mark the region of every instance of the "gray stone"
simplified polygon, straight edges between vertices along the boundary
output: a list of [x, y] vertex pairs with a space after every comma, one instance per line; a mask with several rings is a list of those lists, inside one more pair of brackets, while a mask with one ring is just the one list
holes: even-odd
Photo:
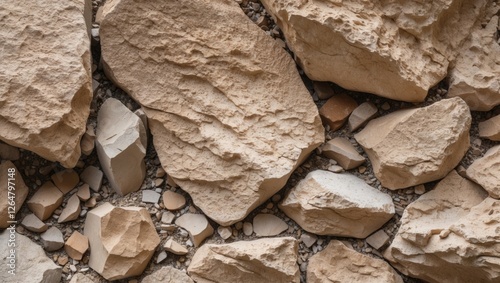
[[45, 250], [50, 252], [55, 251], [63, 247], [64, 245], [64, 240], [63, 235], [59, 229], [55, 227], [51, 227], [51, 228], [41, 234], [41, 240], [43, 244]]

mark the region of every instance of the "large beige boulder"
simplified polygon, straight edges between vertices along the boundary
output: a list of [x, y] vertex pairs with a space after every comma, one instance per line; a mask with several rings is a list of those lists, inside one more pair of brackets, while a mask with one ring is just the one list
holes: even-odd
[[283, 283], [296, 283], [300, 282], [300, 275], [299, 268], [297, 264], [298, 250], [298, 244], [296, 240], [290, 237], [282, 238], [266, 238], [250, 241], [241, 241], [228, 244], [217, 245], [215, 244], [206, 244], [199, 248], [193, 257], [191, 263], [188, 268], [188, 273], [195, 282], [200, 283], [210, 283], [214, 282], [225, 283], [243, 282], [248, 283], [276, 282]]
[[483, 187], [489, 194], [492, 198], [500, 199], [500, 145], [497, 145], [488, 150], [483, 157], [476, 160], [470, 165], [466, 172], [467, 177]]
[[80, 156], [80, 138], [84, 134], [92, 97], [90, 40], [86, 29], [91, 25], [91, 0], [62, 1], [55, 0], [39, 1], [26, 1], [0, 1], [0, 8], [0, 51], [0, 60], [2, 66], [0, 70], [0, 133], [0, 139], [11, 145], [32, 151], [48, 160], [60, 162], [64, 167], [74, 167]]
[[469, 131], [471, 123], [471, 115], [467, 104], [461, 99], [457, 97], [443, 100], [426, 107], [396, 111], [390, 114], [371, 121], [362, 131], [355, 135], [357, 142], [363, 147], [371, 162], [376, 176], [383, 186], [393, 190], [412, 186], [440, 179], [450, 172], [460, 161], [467, 151], [470, 145]]
[[395, 209], [391, 197], [370, 186], [356, 176], [348, 174], [338, 174], [321, 170], [317, 170], [310, 173], [291, 190], [279, 206], [284, 212], [305, 230], [315, 234], [362, 238], [366, 237], [378, 229], [394, 215]]
[[7, 228], [9, 225], [8, 221], [16, 221], [15, 217], [17, 213], [21, 208], [28, 195], [29, 190], [17, 168], [11, 161], [2, 161], [0, 164], [0, 195], [3, 197], [0, 197], [0, 229]]
[[266, 9], [276, 20], [287, 40], [287, 45], [291, 48], [308, 77], [314, 80], [334, 82], [347, 89], [371, 93], [398, 100], [409, 101], [423, 101], [429, 89], [445, 78], [449, 63], [456, 55], [456, 48], [465, 40], [476, 20], [484, 10], [487, 0], [416, 1], [412, 0], [377, 1], [326, 1], [262, 0]]
[[155, 0], [116, 0], [105, 4], [103, 12], [105, 17], [100, 28], [103, 62], [108, 76], [139, 103], [147, 116], [155, 147], [162, 165], [175, 183], [190, 194], [195, 204], [209, 217], [224, 226], [237, 222], [283, 187], [294, 169], [308, 156], [310, 152], [324, 141], [324, 132], [316, 106], [300, 78], [293, 60], [276, 42], [248, 19], [236, 2], [227, 0], [204, 1], [200, 0], [186, 0], [182, 2]]
[[344, 283], [359, 282], [382, 283], [404, 283], [401, 277], [387, 262], [360, 253], [346, 246], [341, 242], [337, 240], [331, 240], [327, 247], [322, 251], [311, 257], [308, 262], [307, 273], [307, 283]]
[[154, 225], [148, 212], [145, 208], [135, 207], [115, 207], [109, 203], [104, 204], [88, 212], [84, 228], [84, 235], [88, 237], [90, 245], [90, 253], [89, 266], [106, 279], [109, 280], [116, 280], [136, 276], [142, 274], [153, 255], [156, 248], [160, 242], [160, 238], [156, 232]]

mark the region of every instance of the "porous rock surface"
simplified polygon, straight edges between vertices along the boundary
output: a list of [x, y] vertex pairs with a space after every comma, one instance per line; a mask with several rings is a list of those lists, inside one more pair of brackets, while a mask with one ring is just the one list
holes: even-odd
[[476, 160], [470, 165], [466, 172], [468, 178], [472, 180], [483, 187], [489, 194], [492, 198], [500, 199], [500, 145], [497, 145], [488, 150], [483, 157]]

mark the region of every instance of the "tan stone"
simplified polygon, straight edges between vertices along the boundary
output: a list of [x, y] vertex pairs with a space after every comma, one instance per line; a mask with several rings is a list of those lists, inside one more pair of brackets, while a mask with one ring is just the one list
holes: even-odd
[[320, 108], [319, 113], [320, 114], [324, 124], [330, 125], [330, 130], [334, 131], [342, 127], [345, 122], [349, 116], [358, 105], [356, 101], [352, 98], [346, 94], [340, 94], [332, 97]]
[[389, 1], [308, 1], [284, 0], [262, 0], [266, 9], [276, 20], [287, 40], [287, 44], [297, 57], [297, 61], [311, 80], [331, 81], [347, 89], [371, 93], [397, 100], [414, 102], [424, 100], [429, 89], [445, 78], [450, 60], [455, 59], [457, 47], [470, 35], [471, 29], [484, 10], [488, 0], [414, 1], [401, 0]]
[[186, 248], [177, 242], [172, 239], [168, 239], [165, 243], [163, 247], [167, 251], [177, 255], [184, 255], [188, 253], [188, 252], [187, 248]]
[[275, 236], [280, 234], [288, 229], [288, 225], [282, 220], [278, 217], [271, 214], [259, 214], [254, 217], [253, 222], [253, 231], [256, 235], [261, 237], [266, 236]]
[[20, 157], [20, 153], [18, 149], [17, 148], [4, 143], [0, 142], [0, 159], [9, 160], [13, 160], [11, 161], [18, 160]]
[[80, 177], [84, 182], [88, 184], [91, 189], [96, 192], [99, 192], [100, 188], [101, 188], [103, 176], [103, 172], [96, 167], [94, 166], [88, 166], [80, 175]]
[[86, 251], [88, 250], [89, 246], [88, 237], [84, 235], [83, 235], [77, 231], [74, 231], [65, 243], [64, 248], [69, 257], [70, 257], [76, 260], [81, 260]]
[[34, 214], [30, 214], [26, 216], [25, 216], [20, 224], [28, 230], [33, 232], [40, 233], [46, 231], [49, 227], [36, 216]]
[[361, 165], [365, 162], [365, 158], [359, 154], [350, 141], [344, 138], [338, 137], [329, 141], [321, 148], [322, 152], [322, 155], [335, 160], [343, 169], [348, 170], [353, 169]]
[[90, 155], [94, 149], [95, 145], [95, 133], [93, 127], [89, 126], [87, 126], [87, 130], [86, 131], [82, 137], [80, 144], [81, 146], [81, 150], [84, 155]]
[[68, 200], [66, 205], [59, 216], [58, 221], [58, 223], [62, 223], [72, 221], [78, 219], [78, 217], [81, 211], [80, 202], [80, 200], [77, 194], [75, 192]]
[[66, 194], [72, 190], [79, 182], [80, 180], [78, 175], [74, 170], [70, 169], [65, 169], [67, 170], [60, 171], [56, 173], [51, 176], [52, 181], [57, 188], [64, 194]]
[[29, 190], [17, 168], [12, 162], [7, 160], [0, 163], [0, 229], [6, 228], [10, 225], [7, 221], [15, 221], [15, 217], [17, 213], [21, 208], [28, 195]]
[[298, 245], [296, 240], [290, 237], [283, 238], [267, 238], [250, 241], [241, 241], [223, 245], [206, 244], [199, 248], [193, 257], [188, 268], [188, 273], [195, 282], [202, 283], [208, 283], [212, 282], [225, 283], [243, 282], [247, 283], [278, 282], [300, 283], [300, 274], [297, 262]]
[[279, 206], [282, 211], [296, 222], [305, 230], [314, 234], [361, 238], [365, 238], [379, 228], [391, 218], [395, 212], [394, 205], [390, 196], [371, 187], [362, 180], [353, 175], [333, 173], [321, 170], [317, 170], [310, 173], [291, 190]]
[[2, 62], [0, 92], [0, 139], [11, 145], [32, 151], [48, 160], [57, 161], [67, 168], [74, 167], [80, 156], [80, 138], [84, 134], [92, 97], [91, 80], [91, 64], [90, 43], [86, 28], [91, 25], [91, 19], [85, 18], [84, 14], [92, 14], [91, 0], [66, 1], [50, 0], [47, 1], [24, 1], [20, 2], [4, 1], [0, 2], [0, 17], [3, 21], [0, 25], [0, 62]]
[[63, 198], [63, 194], [50, 180], [42, 185], [28, 201], [28, 207], [39, 219], [43, 221], [49, 218], [56, 209], [62, 204]]
[[189, 232], [192, 241], [195, 247], [198, 247], [205, 239], [213, 234], [214, 230], [204, 215], [200, 214], [186, 213], [176, 219], [175, 224], [183, 228]]
[[84, 201], [88, 201], [86, 200], [90, 199], [90, 192], [89, 185], [87, 184], [83, 184], [83, 185], [79, 187], [77, 193], [76, 193], [80, 200]]
[[64, 246], [64, 240], [62, 232], [56, 227], [53, 226], [44, 232], [40, 235], [41, 241], [45, 250], [49, 252], [52, 252], [58, 250]]
[[500, 198], [500, 144], [491, 148], [487, 151], [483, 157], [476, 160], [470, 165], [466, 172], [467, 177], [483, 187], [487, 191], [491, 197], [498, 199]]
[[485, 121], [479, 123], [478, 128], [479, 126], [479, 136], [485, 138], [487, 138], [494, 141], [500, 141], [500, 115], [498, 115]]
[[439, 101], [427, 107], [412, 109], [400, 110], [371, 121], [363, 130], [354, 136], [357, 141], [363, 148], [370, 159], [375, 174], [383, 186], [393, 190], [412, 186], [440, 179], [457, 166], [468, 149], [470, 144], [469, 131], [471, 123], [471, 114], [465, 102], [459, 98], [452, 98]]
[[174, 268], [171, 266], [163, 266], [162, 268], [145, 277], [140, 283], [156, 283], [160, 282], [165, 283], [194, 283], [194, 281], [184, 272]]
[[369, 245], [378, 250], [385, 246], [389, 241], [390, 239], [388, 235], [383, 230], [379, 230], [366, 238], [366, 241]]
[[220, 237], [224, 240], [226, 240], [230, 238], [233, 234], [231, 227], [219, 226], [217, 229], [217, 231]]
[[96, 143], [97, 152], [101, 166], [111, 186], [118, 194], [122, 196], [139, 189], [145, 177], [145, 166], [144, 159], [146, 151], [147, 141], [146, 131], [140, 119], [117, 99], [109, 98], [102, 105], [98, 113]]
[[349, 117], [348, 122], [349, 127], [350, 131], [354, 131], [363, 126], [372, 119], [378, 116], [378, 109], [373, 103], [369, 102], [365, 102], [354, 109], [354, 110]]
[[97, 201], [95, 197], [91, 197], [90, 199], [85, 202], [85, 206], [91, 208], [95, 207], [95, 206], [97, 203]]
[[81, 273], [78, 273], [74, 274], [69, 282], [72, 283], [95, 283], [94, 281], [85, 275]]
[[163, 194], [163, 202], [166, 209], [171, 210], [177, 210], [183, 208], [186, 204], [186, 200], [184, 196], [178, 193], [171, 191], [165, 191]]
[[347, 283], [354, 282], [387, 283], [404, 283], [401, 277], [387, 262], [360, 253], [346, 246], [341, 242], [337, 240], [331, 240], [327, 247], [322, 251], [316, 254], [310, 258], [307, 270], [307, 283]]
[[88, 212], [84, 229], [84, 235], [88, 237], [91, 251], [89, 262], [89, 266], [106, 279], [109, 280], [116, 280], [130, 277], [142, 274], [153, 255], [156, 248], [160, 242], [160, 238], [156, 232], [154, 225], [148, 212], [145, 208], [135, 207], [115, 207], [109, 203], [105, 203]]
[[325, 100], [330, 98], [335, 94], [329, 83], [325, 82], [317, 82], [316, 80], [313, 84], [314, 89], [319, 99]]
[[[192, 197], [195, 204], [209, 217], [222, 225], [228, 226], [241, 220], [284, 186], [293, 171], [324, 139], [324, 133], [317, 110], [297, 71], [295, 64], [288, 54], [270, 37], [250, 21], [235, 1], [211, 1], [187, 0], [181, 5], [171, 1], [149, 0], [146, 7], [140, 1], [120, 0], [105, 4], [100, 32], [104, 68], [108, 76], [139, 103], [147, 116], [155, 147], [162, 165], [173, 180]], [[145, 24], [152, 19], [156, 25]], [[150, 37], [151, 32], [158, 36]]]

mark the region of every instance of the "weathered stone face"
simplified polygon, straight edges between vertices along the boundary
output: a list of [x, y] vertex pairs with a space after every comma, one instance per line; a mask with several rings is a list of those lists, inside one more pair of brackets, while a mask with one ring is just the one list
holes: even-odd
[[468, 178], [480, 185], [488, 192], [490, 196], [496, 199], [500, 199], [500, 145], [497, 145], [488, 150], [483, 157], [476, 160], [470, 165], [466, 172]]

